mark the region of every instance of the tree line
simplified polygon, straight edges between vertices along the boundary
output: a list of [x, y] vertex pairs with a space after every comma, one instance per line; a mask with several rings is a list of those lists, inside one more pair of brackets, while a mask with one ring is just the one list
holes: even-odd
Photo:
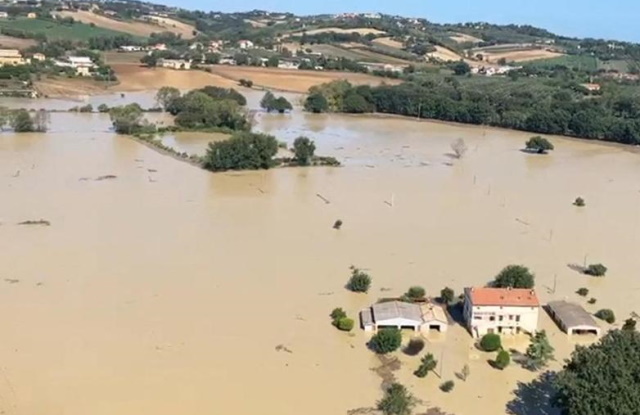
[[336, 112], [361, 113], [378, 112], [472, 124], [494, 126], [545, 134], [552, 134], [611, 141], [627, 144], [640, 144], [640, 98], [632, 93], [617, 90], [605, 91], [602, 95], [594, 96], [577, 82], [549, 80], [514, 79], [476, 80], [472, 78], [427, 76], [417, 80], [409, 81], [399, 85], [363, 86], [354, 86], [346, 81], [336, 81], [311, 88], [305, 103], [305, 110], [312, 112]]

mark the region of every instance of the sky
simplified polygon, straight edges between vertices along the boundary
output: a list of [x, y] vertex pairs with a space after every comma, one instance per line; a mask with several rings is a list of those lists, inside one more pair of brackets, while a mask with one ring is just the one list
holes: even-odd
[[483, 21], [500, 24], [529, 24], [547, 29], [557, 34], [578, 37], [590, 37], [640, 42], [640, 26], [637, 21], [640, 16], [640, 0], [437, 0], [319, 0], [237, 0], [231, 1], [183, 0], [161, 0], [162, 3], [181, 7], [208, 11], [212, 10], [225, 12], [246, 11], [256, 9], [271, 11], [290, 12], [300, 15], [351, 12], [378, 12], [386, 14], [425, 18], [436, 23], [455, 23], [473, 21]]

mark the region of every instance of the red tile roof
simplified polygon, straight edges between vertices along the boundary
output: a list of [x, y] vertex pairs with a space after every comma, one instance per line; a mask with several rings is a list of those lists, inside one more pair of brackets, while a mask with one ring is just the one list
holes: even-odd
[[538, 307], [540, 304], [535, 291], [528, 289], [491, 288], [484, 288], [468, 288], [465, 290], [473, 306], [511, 306]]

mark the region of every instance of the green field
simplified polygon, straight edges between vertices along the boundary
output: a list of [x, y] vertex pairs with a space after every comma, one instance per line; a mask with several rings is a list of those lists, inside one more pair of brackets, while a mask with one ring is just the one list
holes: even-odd
[[566, 55], [554, 58], [544, 59], [527, 62], [525, 66], [541, 68], [550, 68], [559, 65], [589, 71], [595, 71], [599, 69], [599, 61], [596, 57], [580, 55]]
[[345, 58], [357, 61], [361, 61], [377, 63], [402, 64], [408, 63], [406, 60], [400, 59], [370, 51], [365, 49], [355, 48], [345, 48], [334, 45], [326, 44], [317, 44], [308, 46], [314, 52], [318, 52], [330, 57]]
[[110, 37], [118, 35], [127, 35], [125, 33], [77, 22], [70, 24], [64, 24], [53, 21], [37, 19], [20, 18], [0, 21], [0, 28], [23, 32], [27, 37], [31, 38], [38, 34], [43, 34], [50, 40], [62, 40], [85, 41], [93, 37]]

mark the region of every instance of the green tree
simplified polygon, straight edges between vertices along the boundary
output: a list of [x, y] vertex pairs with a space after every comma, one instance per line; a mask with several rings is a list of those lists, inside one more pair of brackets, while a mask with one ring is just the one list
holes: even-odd
[[404, 386], [398, 383], [392, 383], [387, 389], [384, 396], [377, 404], [377, 409], [381, 411], [385, 415], [410, 415], [417, 404], [417, 400], [413, 396]]
[[448, 304], [452, 302], [453, 302], [454, 298], [455, 298], [455, 294], [454, 290], [448, 287], [446, 287], [441, 290], [440, 295], [440, 299], [442, 303]]
[[382, 328], [374, 335], [372, 337], [369, 344], [372, 350], [379, 354], [387, 354], [396, 351], [401, 346], [402, 340], [401, 330], [394, 328]]
[[466, 75], [470, 73], [471, 69], [470, 65], [463, 61], [461, 60], [451, 65], [451, 69], [453, 70], [455, 75]]
[[480, 344], [481, 349], [487, 352], [493, 352], [498, 350], [502, 347], [501, 344], [501, 339], [499, 335], [493, 333], [489, 333], [484, 335], [481, 339]]
[[348, 289], [354, 292], [361, 292], [365, 293], [369, 290], [371, 283], [371, 278], [368, 274], [362, 271], [357, 268], [351, 267], [352, 273], [347, 285]]
[[612, 324], [615, 322], [615, 313], [610, 309], [602, 309], [597, 311], [594, 315], [598, 318], [607, 322], [607, 323]]
[[586, 205], [585, 200], [581, 197], [579, 197], [575, 199], [574, 204], [575, 206], [580, 207], [584, 207]]
[[404, 296], [405, 297], [411, 300], [423, 299], [425, 297], [426, 293], [425, 289], [423, 287], [419, 286], [413, 286], [409, 288], [407, 292]]
[[600, 277], [605, 276], [607, 271], [607, 267], [602, 264], [590, 264], [584, 272], [585, 274], [593, 276]]
[[133, 134], [139, 131], [143, 125], [143, 112], [141, 107], [135, 103], [122, 106], [113, 107], [109, 112], [113, 126], [116, 132], [122, 134]]
[[335, 308], [331, 313], [330, 315], [332, 319], [334, 322], [342, 318], [348, 317], [345, 311], [341, 308]]
[[540, 154], [546, 154], [549, 150], [554, 150], [554, 146], [550, 141], [545, 138], [538, 136], [536, 136], [531, 138], [526, 142], [525, 147], [526, 145], [526, 150]]
[[575, 292], [579, 295], [583, 297], [585, 297], [589, 294], [589, 290], [587, 288], [581, 287], [583, 288], [580, 288]]
[[451, 380], [443, 382], [440, 386], [440, 388], [443, 392], [447, 393], [453, 390], [453, 389], [455, 385], [454, 381]]
[[354, 92], [347, 95], [344, 99], [342, 108], [342, 112], [349, 113], [362, 113], [371, 112], [372, 110], [369, 104], [364, 97]]
[[437, 365], [437, 361], [431, 353], [430, 353], [422, 357], [420, 366], [414, 371], [414, 375], [418, 377], [423, 378], [427, 376], [429, 372], [435, 369]]
[[500, 350], [498, 353], [496, 358], [493, 363], [495, 367], [501, 370], [505, 368], [510, 364], [510, 360], [511, 360], [509, 352], [505, 350]]
[[316, 148], [314, 142], [308, 138], [302, 136], [295, 139], [293, 145], [294, 152], [297, 163], [304, 166], [309, 165], [311, 160], [313, 159]]
[[272, 136], [264, 134], [245, 132], [236, 132], [227, 140], [210, 143], [203, 161], [203, 168], [213, 171], [238, 170], [248, 170], [267, 169], [274, 166], [275, 163], [273, 159], [277, 152], [277, 140]]
[[541, 330], [532, 337], [531, 342], [526, 351], [527, 360], [525, 366], [532, 370], [538, 370], [546, 366], [549, 360], [553, 360], [554, 349], [549, 342], [545, 331]]
[[267, 91], [263, 97], [260, 102], [260, 107], [265, 110], [270, 111], [273, 105], [273, 100], [274, 102], [276, 98], [275, 96], [271, 91]]
[[636, 329], [636, 320], [632, 318], [626, 319], [623, 325], [622, 330], [629, 331], [635, 331]]
[[306, 99], [304, 105], [304, 109], [309, 112], [316, 113], [323, 113], [328, 111], [328, 102], [322, 93], [316, 92], [309, 95]]
[[278, 67], [279, 63], [279, 58], [276, 56], [272, 56], [267, 60], [266, 65], [268, 67], [274, 67], [272, 68]]
[[528, 268], [520, 265], [509, 265], [502, 270], [495, 278], [492, 284], [493, 287], [502, 288], [521, 288], [530, 289], [534, 287], [535, 283], [535, 276], [530, 272]]
[[176, 88], [168, 86], [163, 86], [157, 91], [155, 98], [156, 102], [159, 106], [165, 110], [169, 107], [174, 100], [178, 99], [181, 95], [180, 91]]
[[34, 123], [28, 111], [24, 109], [19, 109], [14, 112], [11, 119], [11, 126], [15, 132], [31, 132], [35, 131]]
[[110, 111], [109, 106], [103, 103], [104, 104], [100, 104], [97, 108], [100, 113], [105, 113]]
[[628, 415], [636, 415], [640, 406], [640, 343], [640, 333], [633, 331], [612, 330], [598, 342], [587, 347], [577, 346], [561, 372], [558, 373], [555, 383], [555, 395], [552, 402], [566, 415], [601, 415], [605, 414]]
[[338, 320], [336, 326], [339, 330], [344, 331], [350, 331], [353, 329], [354, 325], [355, 324], [353, 319], [345, 317]]
[[235, 100], [227, 99], [216, 99], [201, 91], [191, 91], [181, 98], [173, 102], [169, 107], [170, 112], [178, 112], [175, 121], [176, 125], [186, 128], [193, 129], [199, 129], [217, 127], [221, 127], [236, 130], [246, 130], [250, 128], [250, 124], [246, 116], [245, 112]]

